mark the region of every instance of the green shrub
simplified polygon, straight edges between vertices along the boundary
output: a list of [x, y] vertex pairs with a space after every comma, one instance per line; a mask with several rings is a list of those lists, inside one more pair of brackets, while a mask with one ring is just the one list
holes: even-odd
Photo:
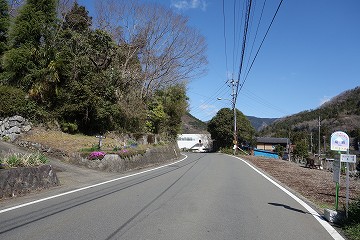
[[94, 152], [100, 150], [99, 146], [98, 144], [94, 144], [91, 148], [84, 148], [80, 149], [80, 152], [91, 153], [89, 152]]
[[234, 150], [230, 148], [221, 148], [220, 147], [219, 152], [227, 154], [233, 154]]
[[360, 240], [360, 224], [356, 224], [354, 225], [345, 226], [344, 228], [345, 234], [349, 240]]
[[357, 199], [349, 204], [348, 213], [348, 217], [347, 222], [351, 224], [360, 224], [360, 195]]
[[349, 204], [348, 213], [348, 218], [343, 220], [343, 224], [345, 232], [348, 238], [352, 240], [360, 240], [360, 195], [357, 199]]
[[8, 86], [1, 86], [0, 84], [0, 117], [7, 117], [15, 115], [23, 115], [26, 109], [27, 101], [25, 92], [20, 89], [14, 87]]
[[6, 142], [10, 141], [10, 137], [8, 136], [3, 136], [2, 139], [5, 143]]
[[21, 89], [9, 86], [0, 85], [0, 117], [7, 117], [16, 115], [20, 115], [30, 120], [42, 119], [43, 120], [49, 117], [52, 114], [50, 114], [36, 104], [35, 102], [28, 98], [26, 93]]
[[78, 132], [78, 125], [75, 123], [69, 123], [65, 122], [67, 123], [62, 123], [61, 125], [61, 129], [62, 131], [67, 133], [74, 134]]

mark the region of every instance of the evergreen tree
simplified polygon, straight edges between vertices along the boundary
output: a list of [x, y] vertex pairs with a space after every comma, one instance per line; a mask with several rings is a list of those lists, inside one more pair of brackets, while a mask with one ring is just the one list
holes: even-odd
[[84, 6], [80, 6], [76, 1], [68, 14], [65, 15], [65, 21], [63, 25], [64, 30], [65, 29], [69, 29], [77, 32], [81, 32], [88, 31], [89, 29], [92, 24], [92, 19], [89, 15], [89, 13]]
[[0, 0], [0, 55], [1, 57], [7, 48], [8, 32], [8, 31], [10, 23], [8, 7], [7, 1], [5, 0]]
[[[216, 142], [217, 147], [221, 148], [222, 147], [228, 147], [228, 148], [233, 146], [234, 134], [233, 130], [234, 128], [234, 118], [233, 111], [228, 108], [224, 108], [217, 112], [216, 116], [211, 119], [208, 125], [208, 130], [212, 137]], [[250, 122], [243, 113], [236, 109], [236, 118], [237, 136], [238, 146], [241, 146], [241, 144], [253, 143], [253, 138], [255, 133], [255, 129], [252, 126]]]
[[162, 134], [165, 138], [170, 140], [174, 140], [180, 132], [181, 128], [181, 117], [186, 114], [186, 110], [188, 105], [185, 86], [181, 84], [169, 87], [163, 90], [158, 90], [155, 94], [152, 101], [148, 106], [148, 111], [146, 125], [148, 131], [157, 134]]
[[31, 97], [35, 99], [39, 102], [46, 103], [48, 98], [52, 96], [56, 88], [56, 84], [58, 80], [58, 73], [54, 59], [55, 53], [53, 48], [54, 38], [54, 34], [56, 26], [56, 0], [28, 0], [20, 9], [9, 32], [9, 41], [10, 49], [4, 53], [4, 60], [5, 78], [9, 84], [20, 87], [29, 93]]

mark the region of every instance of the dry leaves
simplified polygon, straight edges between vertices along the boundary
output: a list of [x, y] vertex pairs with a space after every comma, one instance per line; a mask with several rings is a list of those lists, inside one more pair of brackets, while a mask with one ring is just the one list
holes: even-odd
[[[306, 168], [296, 163], [281, 160], [250, 156], [244, 156], [243, 158], [247, 160], [258, 168], [264, 171], [277, 180], [299, 193], [303, 196], [317, 205], [321, 208], [333, 208], [335, 204], [335, 184], [333, 181], [333, 173], [325, 170], [314, 169]], [[350, 201], [360, 197], [360, 179], [350, 178]], [[339, 208], [344, 208], [346, 199], [346, 180], [345, 176], [341, 176], [339, 198]]]

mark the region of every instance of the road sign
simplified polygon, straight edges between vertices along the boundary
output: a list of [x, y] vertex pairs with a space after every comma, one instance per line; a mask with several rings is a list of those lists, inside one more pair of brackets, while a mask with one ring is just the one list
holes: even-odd
[[339, 131], [335, 132], [331, 135], [331, 150], [338, 151], [347, 151], [349, 148], [349, 138], [347, 134], [343, 132]]
[[356, 163], [356, 155], [342, 154], [340, 154], [340, 160], [341, 162]]

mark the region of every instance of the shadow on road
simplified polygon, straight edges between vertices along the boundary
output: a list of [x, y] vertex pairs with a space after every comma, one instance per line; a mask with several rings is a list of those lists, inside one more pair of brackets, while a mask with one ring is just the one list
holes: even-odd
[[306, 214], [311, 214], [308, 212], [306, 212], [302, 210], [294, 208], [284, 204], [276, 203], [267, 203], [270, 205], [281, 207], [285, 208], [286, 209], [301, 213]]

